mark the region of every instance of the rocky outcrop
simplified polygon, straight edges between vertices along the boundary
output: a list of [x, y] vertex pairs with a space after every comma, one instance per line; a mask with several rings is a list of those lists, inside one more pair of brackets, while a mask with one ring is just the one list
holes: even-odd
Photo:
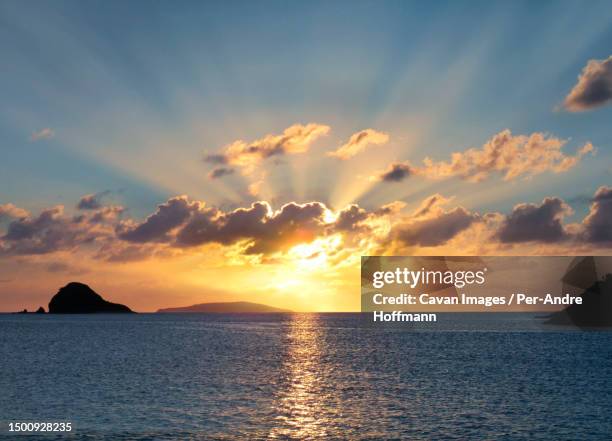
[[108, 302], [88, 286], [84, 284], [76, 282], [72, 282], [59, 290], [57, 294], [52, 298], [49, 304], [49, 313], [70, 313], [77, 314], [100, 313], [132, 313], [133, 311], [127, 306], [120, 304]]

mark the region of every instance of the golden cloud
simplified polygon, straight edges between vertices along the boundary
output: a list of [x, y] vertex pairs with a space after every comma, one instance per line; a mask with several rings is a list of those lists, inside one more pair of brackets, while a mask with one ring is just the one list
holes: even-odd
[[389, 141], [389, 134], [369, 128], [353, 134], [347, 142], [334, 151], [328, 152], [327, 155], [333, 157], [343, 160], [349, 159], [370, 147], [371, 146], [377, 146], [385, 144]]

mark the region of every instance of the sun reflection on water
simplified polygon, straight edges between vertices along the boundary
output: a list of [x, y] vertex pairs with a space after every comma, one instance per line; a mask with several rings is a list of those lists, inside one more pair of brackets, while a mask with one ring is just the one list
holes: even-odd
[[322, 359], [323, 353], [324, 338], [319, 316], [312, 314], [296, 314], [288, 327], [286, 337], [286, 350], [284, 368], [284, 378], [280, 379], [285, 384], [275, 403], [276, 424], [268, 437], [284, 439], [288, 437], [298, 439], [307, 439], [324, 437], [326, 433], [326, 397], [330, 392], [324, 383], [326, 366]]

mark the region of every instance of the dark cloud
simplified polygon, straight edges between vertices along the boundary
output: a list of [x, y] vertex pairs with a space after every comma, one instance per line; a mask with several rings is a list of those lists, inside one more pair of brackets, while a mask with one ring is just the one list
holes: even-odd
[[208, 175], [209, 179], [213, 179], [212, 180], [220, 178], [224, 176], [230, 175], [234, 173], [235, 171], [234, 169], [225, 167], [215, 167]]
[[377, 176], [375, 177], [377, 181], [378, 180], [386, 182], [399, 182], [411, 176], [414, 172], [413, 167], [407, 162], [402, 163], [394, 163], [390, 164], [388, 168]]
[[1, 237], [3, 254], [44, 254], [56, 251], [72, 249], [80, 245], [91, 243], [103, 234], [102, 230], [94, 231], [86, 219], [72, 219], [63, 215], [63, 207], [59, 206], [44, 210], [36, 217], [23, 218], [10, 223], [5, 235]]
[[496, 237], [503, 243], [536, 242], [554, 243], [568, 239], [569, 235], [563, 224], [563, 220], [564, 216], [571, 213], [570, 207], [561, 199], [548, 197], [544, 199], [540, 205], [529, 203], [523, 203], [515, 206], [512, 211], [503, 221], [499, 229], [496, 233]]
[[176, 243], [181, 246], [194, 246], [214, 242], [227, 245], [239, 240], [263, 235], [263, 225], [271, 214], [270, 205], [264, 202], [255, 202], [248, 208], [239, 208], [226, 213], [210, 210], [198, 212], [179, 230], [176, 239]]
[[313, 240], [316, 236], [323, 233], [325, 226], [324, 216], [326, 208], [323, 204], [316, 202], [303, 204], [289, 203], [274, 213], [267, 202], [256, 202], [248, 208], [241, 208], [225, 213], [213, 210], [197, 212], [185, 226], [178, 231], [176, 242], [178, 246], [194, 246], [209, 243], [217, 243], [228, 245], [244, 240], [250, 242], [244, 251], [248, 254], [261, 254], [289, 248], [294, 244]]
[[578, 112], [590, 110], [612, 102], [612, 55], [604, 60], [590, 60], [584, 68], [579, 77], [577, 83], [570, 92], [564, 101], [564, 107], [571, 112]]
[[341, 210], [334, 224], [334, 229], [341, 231], [353, 231], [361, 229], [361, 223], [370, 217], [370, 215], [365, 209], [361, 208], [357, 205], [353, 204], [343, 210]]
[[136, 223], [129, 221], [122, 222], [117, 229], [117, 234], [120, 239], [130, 242], [142, 243], [149, 242], [166, 242], [170, 240], [168, 233], [172, 230], [182, 225], [189, 217], [193, 213], [204, 207], [201, 202], [189, 202], [186, 196], [177, 196], [158, 206], [156, 212], [147, 217], [142, 223]]
[[420, 220], [410, 221], [398, 225], [391, 231], [392, 238], [409, 246], [417, 245], [424, 246], [435, 246], [442, 245], [453, 238], [476, 222], [480, 220], [480, 215], [471, 213], [462, 207], [457, 207], [449, 211], [439, 212], [434, 216]]
[[39, 232], [58, 224], [61, 219], [63, 208], [58, 206], [42, 211], [38, 217], [32, 219], [28, 218], [12, 222], [9, 225], [7, 233], [2, 238], [7, 241], [17, 241], [30, 238], [36, 236]]
[[612, 187], [601, 186], [596, 192], [593, 198], [593, 202], [589, 213], [583, 222], [583, 237], [587, 242], [607, 244], [612, 242]]
[[77, 204], [77, 209], [82, 210], [95, 210], [101, 208], [103, 205], [101, 201], [102, 198], [110, 193], [110, 191], [104, 191], [102, 192], [89, 194], [82, 196]]
[[229, 162], [228, 161], [227, 157], [223, 154], [209, 154], [205, 156], [204, 161], [213, 164], [226, 164]]

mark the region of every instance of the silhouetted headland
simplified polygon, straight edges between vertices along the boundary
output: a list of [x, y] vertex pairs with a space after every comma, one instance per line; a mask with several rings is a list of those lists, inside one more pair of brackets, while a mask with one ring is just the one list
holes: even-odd
[[247, 302], [218, 302], [216, 303], [205, 303], [182, 307], [158, 309], [157, 313], [288, 313], [293, 311], [285, 309], [277, 308], [262, 304]]
[[65, 313], [78, 314], [101, 313], [134, 313], [131, 309], [125, 305], [109, 302], [104, 299], [87, 285], [76, 282], [71, 282], [60, 289], [56, 295], [52, 298], [49, 304], [49, 313]]

